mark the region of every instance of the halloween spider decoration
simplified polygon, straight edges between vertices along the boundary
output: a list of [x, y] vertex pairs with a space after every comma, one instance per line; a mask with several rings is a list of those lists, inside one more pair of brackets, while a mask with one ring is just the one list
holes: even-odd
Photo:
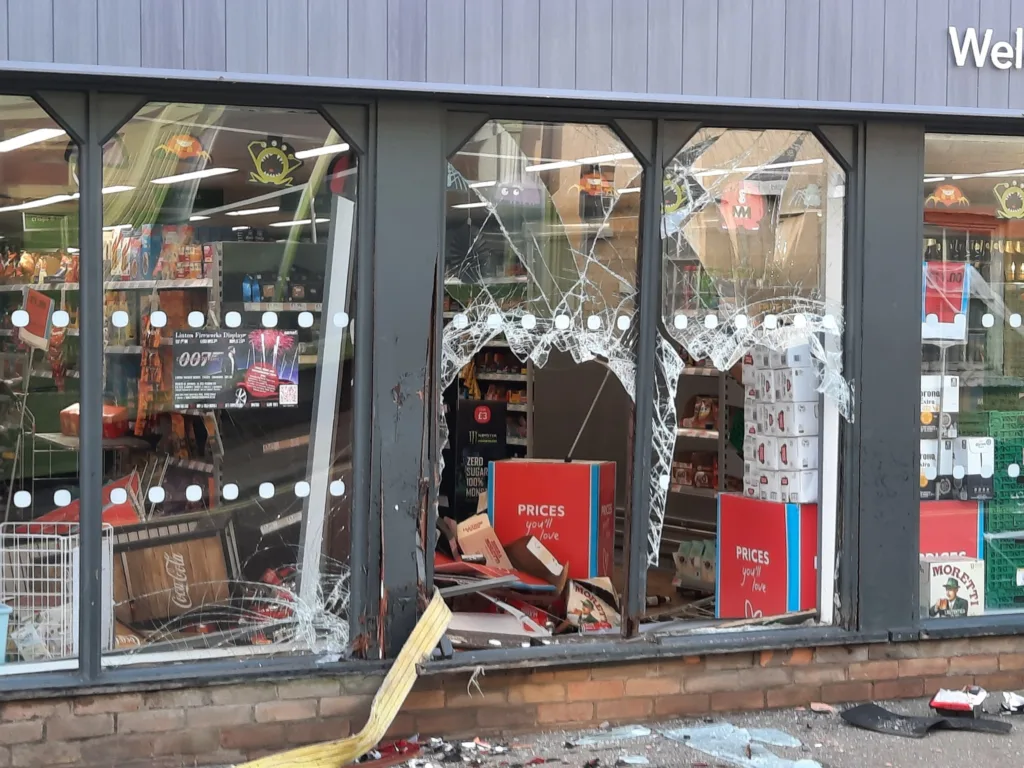
[[282, 139], [278, 137], [267, 137], [267, 139], [249, 142], [248, 150], [253, 163], [254, 169], [250, 174], [250, 182], [280, 186], [290, 186], [294, 180], [291, 174], [303, 165], [303, 161], [295, 156], [293, 148]]
[[969, 199], [965, 197], [959, 188], [950, 184], [944, 184], [939, 186], [925, 199], [925, 207], [936, 207], [940, 205], [947, 208], [956, 206], [961, 207], [966, 207], [970, 205]]
[[193, 136], [186, 134], [177, 134], [170, 137], [165, 143], [158, 146], [155, 151], [171, 155], [181, 160], [201, 158], [209, 160], [210, 154], [204, 148], [200, 140]]

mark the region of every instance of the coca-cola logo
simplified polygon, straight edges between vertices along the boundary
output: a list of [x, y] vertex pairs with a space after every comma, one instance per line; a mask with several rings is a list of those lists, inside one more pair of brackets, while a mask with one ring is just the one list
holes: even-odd
[[174, 605], [184, 610], [190, 609], [193, 605], [189, 591], [188, 574], [183, 554], [178, 553], [164, 552], [165, 573], [170, 577], [172, 583], [171, 594], [171, 600]]

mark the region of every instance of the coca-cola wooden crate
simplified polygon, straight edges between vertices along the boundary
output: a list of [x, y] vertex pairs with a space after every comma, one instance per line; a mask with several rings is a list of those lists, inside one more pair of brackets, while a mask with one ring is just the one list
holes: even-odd
[[115, 564], [114, 583], [115, 615], [126, 624], [173, 618], [187, 613], [199, 613], [203, 607], [226, 602], [230, 597], [230, 581], [237, 578], [239, 567], [231, 513], [204, 512], [196, 514], [183, 515], [117, 528], [114, 535]]

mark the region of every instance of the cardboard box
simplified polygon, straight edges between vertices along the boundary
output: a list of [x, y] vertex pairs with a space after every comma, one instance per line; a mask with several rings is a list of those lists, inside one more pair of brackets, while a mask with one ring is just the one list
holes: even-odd
[[515, 460], [492, 461], [489, 468], [488, 510], [495, 533], [500, 541], [511, 542], [526, 536], [534, 536], [567, 570], [569, 580], [610, 575], [613, 569], [616, 466], [614, 462], [589, 461]]
[[751, 363], [754, 369], [761, 371], [771, 369], [771, 351], [763, 347], [757, 347], [750, 353]]
[[818, 401], [809, 403], [780, 403], [775, 405], [774, 424], [776, 434], [783, 437], [818, 436], [820, 429], [820, 407]]
[[935, 495], [937, 500], [951, 500], [960, 498], [960, 490], [962, 482], [954, 478], [954, 440], [947, 439], [938, 441], [937, 468], [937, 474], [935, 482]]
[[758, 435], [752, 435], [748, 434], [744, 436], [743, 445], [743, 451], [742, 455], [744, 460], [754, 463], [756, 466], [757, 445], [758, 441]]
[[921, 406], [920, 415], [922, 439], [958, 438], [958, 426], [960, 395], [960, 381], [959, 376], [921, 375]]
[[985, 564], [983, 560], [972, 558], [947, 558], [921, 559], [919, 585], [922, 616], [951, 618], [984, 614], [985, 586]]
[[808, 470], [795, 472], [781, 471], [777, 473], [777, 483], [779, 491], [779, 500], [785, 503], [804, 504], [818, 502], [819, 475], [817, 470]]
[[958, 437], [953, 441], [953, 462], [952, 471], [954, 482], [960, 481], [959, 496], [960, 500], [988, 500], [994, 498], [994, 440], [990, 437]]
[[564, 588], [567, 577], [567, 570], [547, 549], [539, 540], [532, 536], [527, 536], [514, 541], [506, 547], [506, 553], [514, 568], [546, 581], [554, 586], [561, 592]]
[[776, 371], [766, 369], [759, 371], [758, 376], [759, 383], [756, 399], [763, 403], [773, 403], [777, 401], [776, 390]]
[[761, 473], [757, 476], [758, 490], [757, 498], [761, 500], [777, 502], [781, 501], [781, 493], [779, 483], [779, 473], [776, 471], [766, 471]]
[[759, 427], [757, 415], [758, 410], [756, 402], [748, 400], [744, 402], [743, 416], [744, 434], [752, 436], [758, 434]]
[[475, 554], [484, 556], [486, 565], [512, 571], [513, 566], [499, 540], [491, 526], [487, 514], [477, 514], [458, 524], [457, 529], [458, 546], [464, 554]]
[[778, 615], [817, 607], [818, 508], [815, 504], [798, 505], [749, 500], [735, 494], [720, 494], [718, 512], [716, 617], [738, 619]]
[[749, 354], [744, 356], [742, 364], [741, 377], [741, 384], [745, 387], [756, 387], [758, 382], [757, 375], [757, 368], [753, 361], [753, 356]]
[[743, 495], [747, 498], [755, 499], [759, 498], [759, 491], [758, 476], [753, 474], [747, 474], [745, 473], [743, 477]]
[[755, 442], [754, 461], [759, 471], [772, 470], [777, 470], [780, 468], [779, 463], [779, 447], [778, 438], [762, 435], [758, 435]]
[[[106, 439], [112, 439], [120, 437], [126, 434], [128, 430], [128, 410], [125, 406], [104, 405], [102, 409], [102, 437]], [[61, 433], [66, 436], [79, 437], [80, 403], [73, 403], [60, 411], [59, 418]]]
[[819, 460], [819, 439], [815, 437], [798, 437], [794, 438], [776, 438], [778, 449], [777, 469], [787, 471], [797, 471], [817, 469]]
[[778, 351], [772, 350], [769, 355], [769, 367], [773, 369], [800, 368], [813, 367], [813, 362], [809, 344], [801, 344], [789, 348], [783, 351]]
[[921, 501], [933, 501], [937, 499], [938, 459], [939, 440], [920, 440], [920, 472], [919, 497]]
[[571, 625], [578, 628], [582, 633], [616, 629], [620, 623], [618, 596], [610, 579], [600, 577], [592, 579], [569, 581], [566, 599], [567, 619]]
[[820, 394], [817, 389], [819, 382], [819, 378], [815, 368], [790, 368], [773, 371], [775, 402], [784, 403], [817, 402], [820, 398]]
[[770, 436], [776, 435], [775, 422], [775, 413], [776, 405], [772, 403], [756, 403], [755, 408], [756, 434]]

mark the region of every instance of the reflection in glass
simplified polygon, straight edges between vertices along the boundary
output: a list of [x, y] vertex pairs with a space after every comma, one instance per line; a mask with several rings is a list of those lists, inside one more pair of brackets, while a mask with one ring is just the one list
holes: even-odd
[[123, 126], [104, 154], [104, 410], [117, 415], [123, 437], [104, 445], [104, 523], [112, 527], [115, 651], [105, 663], [287, 651], [346, 652], [350, 497], [327, 491], [334, 482], [350, 487], [352, 346], [350, 330], [322, 319], [338, 312], [353, 313], [355, 156], [339, 135], [317, 113], [204, 105], [149, 103]]

